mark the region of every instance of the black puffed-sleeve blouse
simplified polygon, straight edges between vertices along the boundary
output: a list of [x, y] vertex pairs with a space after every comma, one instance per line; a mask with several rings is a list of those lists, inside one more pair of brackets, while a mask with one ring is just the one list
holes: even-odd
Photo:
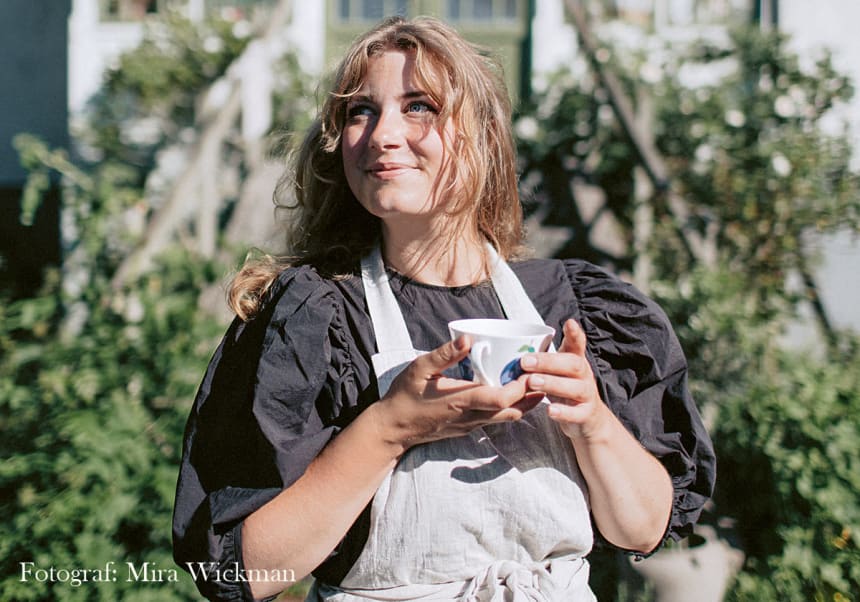
[[[369, 357], [377, 351], [360, 278], [324, 279], [309, 266], [285, 269], [268, 293], [262, 312], [250, 322], [235, 321], [216, 350], [199, 390], [186, 427], [173, 522], [175, 560], [185, 569], [188, 563], [207, 562], [231, 571], [242, 567], [241, 530], [242, 520], [298, 479], [327, 442], [379, 396]], [[640, 292], [594, 265], [578, 260], [529, 260], [510, 264], [539, 312], [557, 331], [556, 346], [560, 343], [561, 324], [570, 317], [580, 322], [587, 336], [587, 353], [597, 379], [601, 396], [626, 427], [667, 469], [674, 485], [674, 504], [667, 535], [679, 538], [690, 532], [713, 488], [715, 473], [714, 451], [688, 389], [685, 357], [663, 311]], [[431, 350], [448, 340], [447, 322], [462, 317], [505, 317], [490, 284], [458, 287], [429, 286], [390, 272], [391, 282], [416, 349]], [[313, 573], [327, 583], [338, 584], [357, 557], [367, 536], [369, 513], [366, 509], [334, 552]], [[246, 582], [198, 580], [198, 588], [212, 600], [252, 600]]]

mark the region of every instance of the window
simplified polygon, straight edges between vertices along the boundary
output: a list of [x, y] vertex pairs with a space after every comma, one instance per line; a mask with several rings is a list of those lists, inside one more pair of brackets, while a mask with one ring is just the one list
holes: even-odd
[[158, 13], [160, 1], [156, 0], [102, 0], [100, 4], [101, 19], [108, 21], [138, 21], [142, 20], [149, 14]]
[[504, 21], [512, 21], [518, 19], [518, 2], [514, 0], [447, 0], [446, 18], [453, 22], [467, 22], [484, 23]]
[[472, 16], [473, 20], [490, 20], [493, 16], [493, 4], [492, 0], [472, 0], [473, 5]]
[[[227, 8], [233, 8], [238, 9], [244, 12], [249, 12], [255, 10], [258, 6], [269, 7], [274, 6], [278, 0], [202, 0], [208, 10], [215, 10]], [[183, 0], [184, 3], [189, 0]]]
[[361, 21], [372, 22], [376, 22], [387, 16], [396, 15], [408, 16], [408, 0], [339, 0], [337, 12], [339, 20], [343, 22]]
[[361, 3], [362, 7], [361, 17], [366, 20], [376, 21], [382, 19], [385, 13], [384, 6], [384, 0], [365, 0]]
[[258, 7], [272, 7], [277, 0], [99, 0], [100, 15], [103, 21], [141, 21], [148, 15], [163, 12], [169, 8], [185, 9], [193, 4], [198, 5], [211, 12], [226, 9], [236, 9], [237, 14], [249, 14]]

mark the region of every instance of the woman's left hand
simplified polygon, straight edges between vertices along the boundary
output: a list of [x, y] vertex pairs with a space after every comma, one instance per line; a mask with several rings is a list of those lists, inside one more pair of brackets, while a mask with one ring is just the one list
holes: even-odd
[[586, 336], [580, 325], [574, 319], [568, 319], [563, 326], [563, 340], [557, 353], [534, 353], [523, 356], [521, 366], [525, 373], [527, 390], [546, 394], [551, 402], [548, 412], [549, 416], [558, 422], [564, 433], [571, 438], [590, 438], [597, 435], [605, 424], [607, 415], [611, 413], [600, 397], [594, 374], [585, 354]]

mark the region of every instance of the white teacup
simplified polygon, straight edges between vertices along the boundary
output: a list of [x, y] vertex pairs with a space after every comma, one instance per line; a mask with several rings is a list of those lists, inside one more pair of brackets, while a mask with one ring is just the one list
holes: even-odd
[[488, 385], [500, 386], [517, 379], [523, 372], [520, 366], [520, 358], [527, 353], [547, 351], [552, 341], [555, 330], [549, 326], [502, 319], [464, 319], [449, 322], [448, 326], [452, 340], [462, 335], [469, 335], [473, 341], [469, 356], [460, 362], [460, 378]]

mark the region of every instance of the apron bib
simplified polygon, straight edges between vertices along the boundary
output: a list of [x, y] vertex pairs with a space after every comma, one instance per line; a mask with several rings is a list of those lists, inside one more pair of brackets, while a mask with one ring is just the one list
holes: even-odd
[[[590, 551], [593, 539], [585, 481], [579, 471], [570, 441], [546, 414], [546, 404], [540, 404], [517, 422], [485, 426], [463, 436], [410, 447], [378, 489], [372, 502], [369, 535], [361, 554], [338, 588], [317, 581], [307, 600], [337, 602], [431, 600], [455, 602], [591, 602], [596, 600], [588, 586], [588, 564], [584, 557]], [[392, 292], [379, 248], [362, 260], [362, 279], [379, 352], [371, 358], [382, 397], [400, 371], [422, 352], [414, 350], [403, 316]], [[492, 260], [491, 280], [507, 319], [544, 323], [509, 266], [488, 246]]]

